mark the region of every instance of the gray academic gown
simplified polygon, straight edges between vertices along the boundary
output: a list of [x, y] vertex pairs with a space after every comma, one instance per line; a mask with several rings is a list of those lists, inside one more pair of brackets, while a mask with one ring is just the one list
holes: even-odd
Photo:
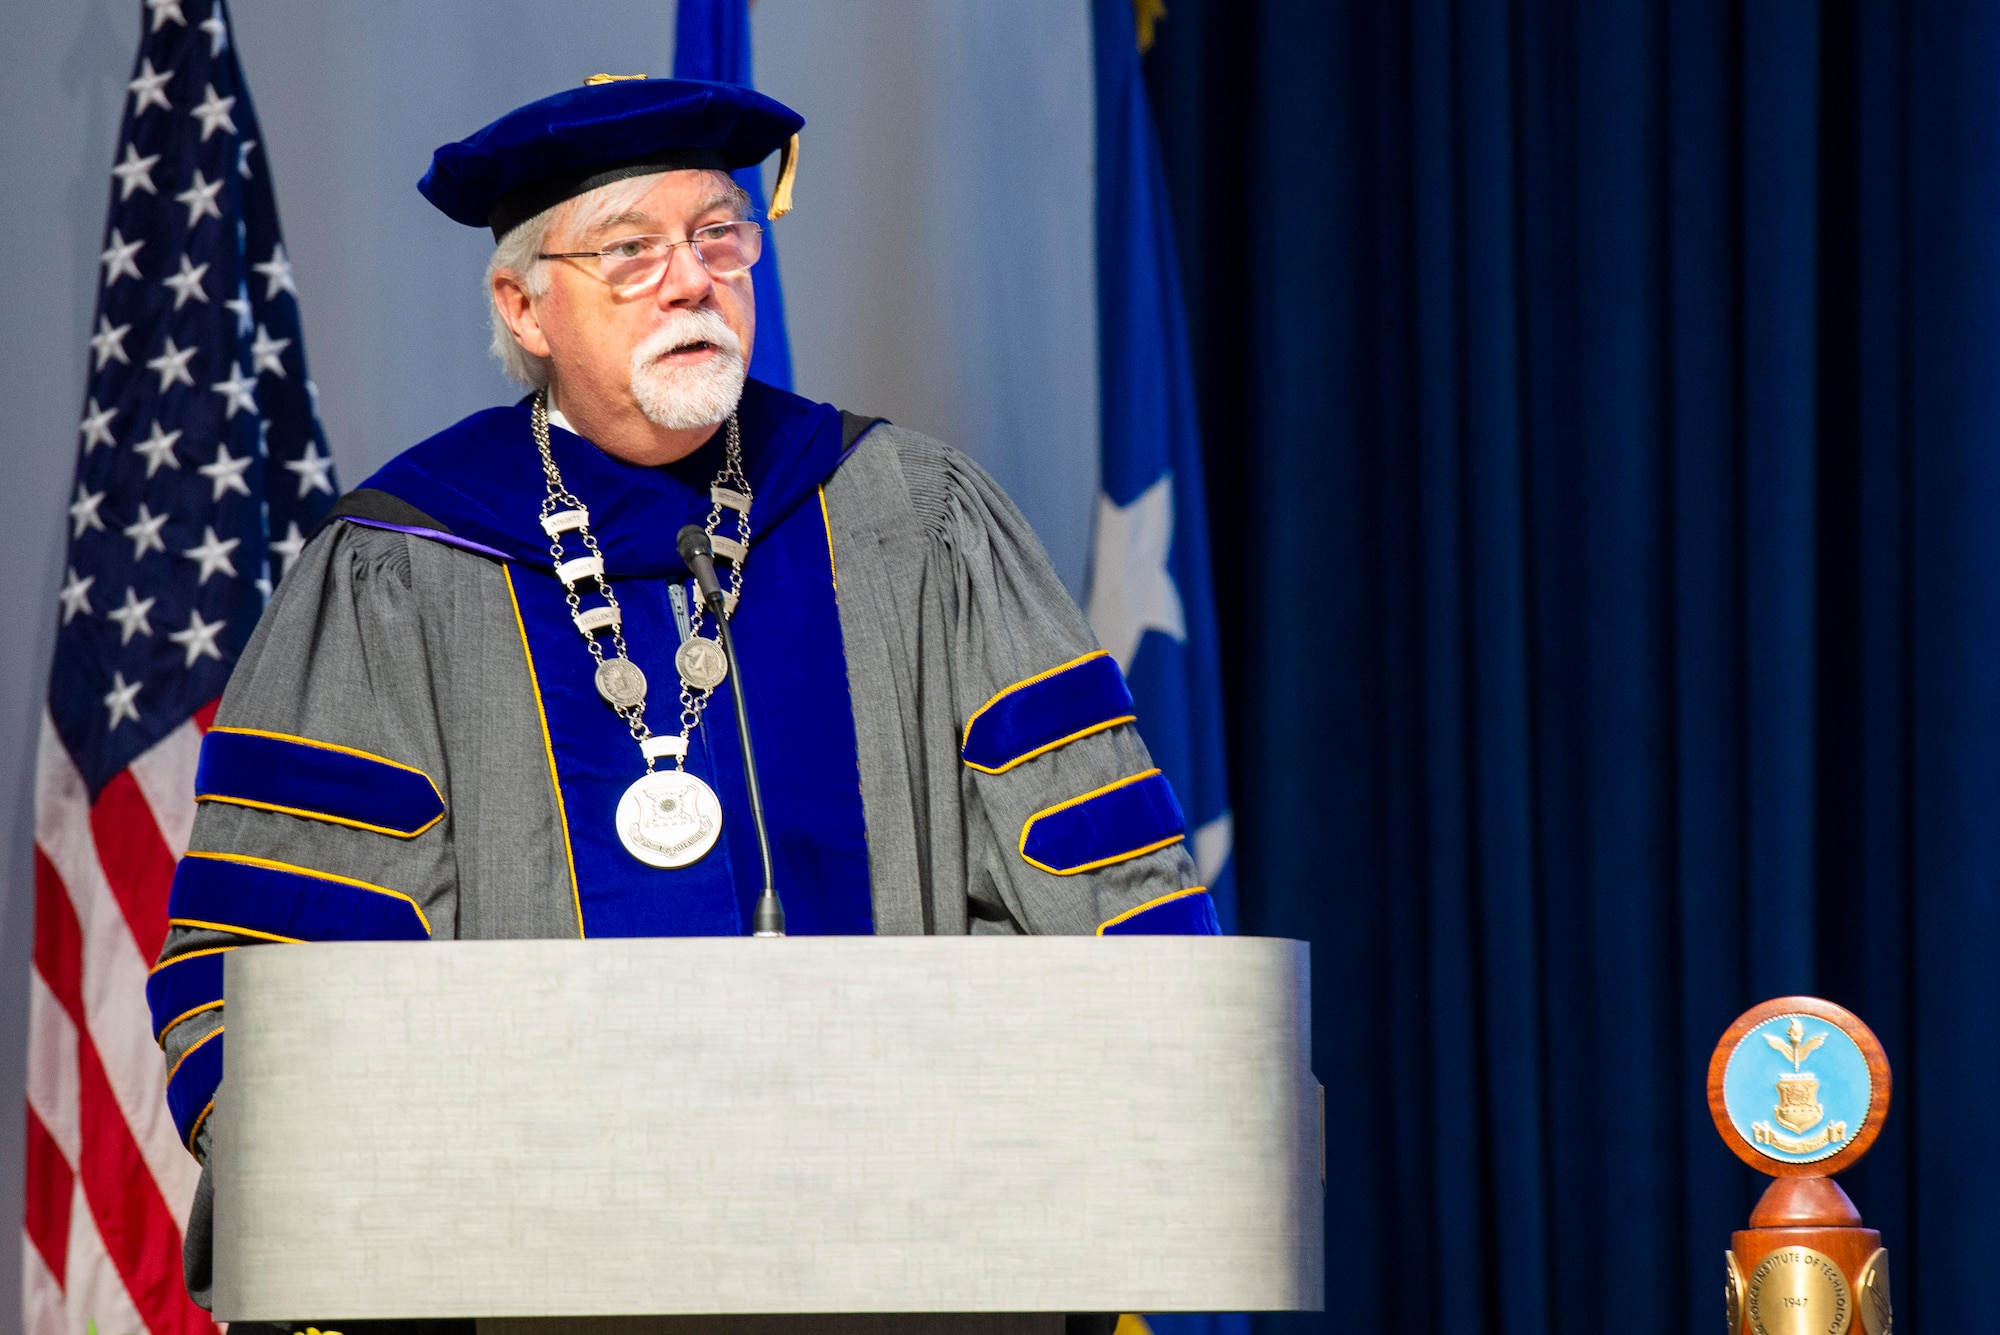
[[[1031, 867], [1018, 850], [1024, 821], [1048, 806], [1151, 768], [1145, 745], [1130, 723], [1084, 737], [996, 776], [965, 766], [958, 754], [966, 719], [999, 691], [1098, 647], [1023, 516], [986, 473], [954, 448], [884, 423], [867, 432], [824, 486], [860, 771], [875, 929], [878, 934], [1088, 933], [1125, 911], [1199, 882], [1182, 843], [1088, 873], [1060, 876]], [[415, 535], [335, 522], [308, 544], [274, 595], [228, 684], [216, 723], [340, 741], [437, 776], [448, 813], [435, 829], [408, 840], [247, 807], [202, 802], [190, 848], [264, 858], [398, 888], [419, 902], [438, 939], [573, 937], [578, 933], [559, 818], [530, 673], [501, 567], [485, 557]], [[212, 1121], [201, 1125], [195, 1147], [204, 1167], [186, 1238], [187, 1283], [197, 1303], [210, 1303], [211, 1177], [206, 1161]], [[218, 1008], [174, 1026], [163, 1041], [169, 1065], [223, 1020]], [[161, 958], [248, 939], [173, 926]]]

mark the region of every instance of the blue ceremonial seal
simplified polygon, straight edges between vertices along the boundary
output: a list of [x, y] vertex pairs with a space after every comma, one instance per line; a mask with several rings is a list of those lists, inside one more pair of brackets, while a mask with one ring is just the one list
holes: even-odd
[[1861, 1130], [1872, 1102], [1872, 1083], [1865, 1055], [1846, 1033], [1818, 1017], [1794, 1014], [1775, 1016], [1756, 1026], [1738, 1042], [1724, 1073], [1724, 1100], [1733, 1128], [1760, 1152], [1784, 1163], [1813, 1163], [1837, 1153]]
[[1772, 1176], [1825, 1175], [1839, 1170], [1865, 1153], [1886, 1115], [1890, 1096], [1888, 1064], [1880, 1046], [1865, 1024], [1844, 1009], [1816, 998], [1792, 997], [1764, 1003], [1738, 1019], [1717, 1047], [1710, 1069], [1709, 1102], [1719, 1130], [1740, 1158]]

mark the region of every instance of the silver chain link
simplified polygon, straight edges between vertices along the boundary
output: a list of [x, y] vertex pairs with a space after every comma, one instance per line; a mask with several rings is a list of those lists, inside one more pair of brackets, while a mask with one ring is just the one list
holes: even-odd
[[[548, 425], [548, 389], [537, 392], [531, 407], [531, 430], [541, 459], [547, 490], [540, 514], [542, 521], [564, 509], [588, 515], [587, 507], [567, 489], [551, 453]], [[738, 492], [748, 501], [752, 494], [742, 466], [738, 418], [733, 411], [726, 424], [724, 461], [711, 486], [711, 507], [704, 530], [713, 542], [725, 508], [715, 494], [720, 487]], [[597, 559], [596, 588], [614, 615], [612, 634], [616, 659], [630, 661], [622, 626], [622, 612], [605, 568], [603, 556], [586, 518], [576, 530], [589, 555]], [[675, 769], [682, 769], [693, 729], [698, 726], [713, 689], [694, 690], [676, 672], [680, 684], [682, 755], [675, 757]], [[551, 534], [549, 551], [574, 624], [582, 611], [578, 586], [562, 580], [561, 568], [565, 562], [561, 533]], [[612, 706], [627, 725], [634, 740], [642, 745], [653, 736], [645, 720], [644, 697], [637, 704], [622, 709]], [[732, 561], [724, 615], [732, 615], [742, 593], [744, 561]], [[600, 668], [605, 660], [599, 636], [578, 626], [593, 660]], [[747, 554], [751, 533], [747, 511], [730, 510], [737, 518], [737, 538]], [[700, 636], [705, 604], [696, 596], [690, 624], [690, 638]], [[654, 773], [656, 758], [645, 756], [646, 773]]]

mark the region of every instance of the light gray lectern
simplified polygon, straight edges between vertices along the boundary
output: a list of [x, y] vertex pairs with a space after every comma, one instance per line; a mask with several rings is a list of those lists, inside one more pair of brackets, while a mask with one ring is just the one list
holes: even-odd
[[215, 1116], [215, 1316], [229, 1321], [478, 1316], [483, 1335], [566, 1329], [590, 1331], [1061, 1331], [1060, 1313], [1319, 1309], [1322, 1303], [1323, 1095], [1309, 1068], [1307, 947], [1295, 941], [1249, 938], [916, 938], [912, 937], [323, 944], [233, 951], [227, 958], [227, 1069]]

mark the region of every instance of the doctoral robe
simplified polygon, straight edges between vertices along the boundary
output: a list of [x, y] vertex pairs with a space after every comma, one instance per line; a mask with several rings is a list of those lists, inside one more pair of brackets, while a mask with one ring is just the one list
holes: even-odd
[[[592, 686], [595, 663], [571, 617], [539, 519], [544, 486], [526, 404], [480, 412], [401, 455], [347, 497], [285, 574], [231, 679], [203, 748], [190, 853], [175, 876], [169, 935], [149, 990], [179, 1130], [206, 1165], [187, 1240], [189, 1290], [207, 1301], [210, 1110], [223, 1067], [223, 952], [260, 941], [741, 934], [761, 879], [727, 684], [717, 691], [692, 735], [687, 767], [715, 788], [724, 813], [720, 843], [691, 868], [656, 870], [624, 851], [612, 823], [618, 794], [644, 770], [637, 743]], [[792, 934], [1215, 932], [1215, 913], [1185, 846], [1182, 814], [1139, 737], [1127, 692], [1021, 514], [977, 464], [936, 440], [749, 382], [739, 411], [753, 534], [733, 620], [781, 894]], [[722, 439], [662, 469], [625, 465], [557, 426], [550, 444], [567, 486], [587, 507], [623, 612], [628, 651], [650, 681], [646, 719], [654, 734], [679, 732], [676, 600], [692, 588], [673, 541], [681, 525], [706, 517]]]

